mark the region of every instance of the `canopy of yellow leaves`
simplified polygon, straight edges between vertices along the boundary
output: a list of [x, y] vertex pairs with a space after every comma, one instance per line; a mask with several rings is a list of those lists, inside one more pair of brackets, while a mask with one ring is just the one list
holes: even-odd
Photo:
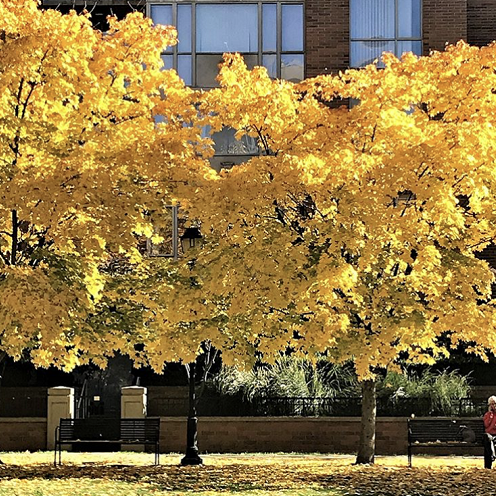
[[[205, 339], [222, 351], [225, 363], [246, 363], [261, 355], [269, 361], [286, 349], [312, 356], [323, 353], [336, 362], [354, 359], [360, 378], [369, 378], [377, 367], [394, 367], [399, 357], [429, 364], [461, 343], [480, 356], [496, 350], [495, 312], [491, 297], [492, 271], [476, 254], [495, 240], [496, 45], [476, 49], [462, 43], [425, 58], [385, 56], [385, 70], [373, 66], [332, 76], [323, 76], [297, 84], [270, 79], [263, 67], [248, 71], [239, 55], [227, 55], [219, 75], [220, 87], [205, 94], [186, 88], [175, 72], [162, 70], [161, 51], [176, 40], [173, 28], [154, 25], [137, 12], [120, 21], [112, 18], [106, 34], [93, 29], [88, 16], [39, 10], [35, 0], [4, 0], [0, 6], [0, 349], [17, 358], [28, 348], [35, 364], [71, 367], [91, 359], [100, 364], [117, 349], [160, 370], [168, 360], [192, 360]], [[180, 263], [144, 259], [136, 244], [139, 236], [153, 236], [152, 220], [166, 205], [179, 202], [190, 218], [200, 219], [205, 247]], [[209, 141], [200, 138], [203, 124], [217, 131], [226, 125], [257, 139], [262, 153], [219, 177], [208, 168]], [[342, 104], [350, 100], [360, 102], [351, 109]]]
[[124, 346], [125, 329], [92, 326], [106, 281], [99, 268], [111, 252], [138, 263], [142, 258], [137, 249], [137, 236], [153, 232], [148, 213], [163, 210], [164, 205], [174, 202], [178, 185], [187, 184], [194, 172], [205, 166], [198, 152], [201, 147], [200, 129], [192, 124], [197, 115], [194, 93], [186, 87], [174, 71], [163, 71], [160, 55], [167, 45], [175, 43], [175, 33], [172, 27], [155, 26], [140, 13], [132, 13], [123, 20], [109, 19], [110, 29], [105, 34], [93, 29], [88, 15], [62, 14], [56, 10], [40, 10], [35, 0], [5, 0], [0, 3], [0, 348], [16, 358], [26, 349], [32, 349], [31, 357], [36, 364], [44, 366], [55, 364], [71, 368], [82, 360], [101, 358]]
[[[257, 137], [262, 154], [206, 183], [198, 192], [198, 204], [190, 213], [201, 220], [207, 243], [196, 259], [197, 292], [183, 298], [174, 319], [196, 323], [194, 337], [209, 339], [224, 350], [224, 360], [234, 362], [253, 357], [256, 350], [269, 360], [285, 349], [311, 354], [324, 353], [336, 362], [354, 359], [360, 378], [369, 378], [377, 367], [394, 367], [399, 357], [429, 364], [461, 343], [480, 356], [496, 350], [495, 306], [491, 298], [492, 273], [487, 262], [479, 259], [477, 254], [496, 238], [496, 167], [496, 45], [476, 49], [462, 42], [423, 59], [407, 54], [400, 60], [387, 54], [383, 71], [371, 66], [333, 76], [323, 76], [297, 84], [270, 79], [263, 68], [248, 70], [239, 55], [227, 55], [219, 77], [220, 87], [203, 96], [202, 110], [215, 130], [231, 125], [241, 135]], [[349, 99], [360, 102], [351, 108], [344, 104]]]

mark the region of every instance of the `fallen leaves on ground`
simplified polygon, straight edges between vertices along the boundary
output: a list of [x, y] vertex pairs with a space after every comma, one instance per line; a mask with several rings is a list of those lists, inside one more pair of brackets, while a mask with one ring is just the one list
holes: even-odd
[[[240, 457], [225, 455], [206, 457], [204, 466], [183, 467], [175, 464], [155, 466], [91, 463], [71, 463], [56, 467], [47, 463], [18, 465], [6, 464], [0, 466], [0, 483], [5, 480], [48, 479], [56, 480], [100, 479], [153, 485], [163, 491], [224, 492], [255, 491], [260, 490], [268, 492], [308, 489], [317, 490], [336, 490], [343, 495], [352, 496], [380, 495], [385, 496], [439, 496], [447, 494], [462, 496], [487, 494], [488, 488], [496, 485], [496, 471], [483, 470], [481, 459], [471, 460], [466, 467], [463, 459], [458, 459], [459, 466], [454, 466], [453, 458], [449, 459], [449, 463], [443, 463], [443, 458], [427, 461], [419, 457], [414, 460], [419, 466], [411, 468], [403, 465], [387, 466], [383, 461], [375, 465], [352, 465], [352, 457], [264, 455]], [[479, 466], [474, 468], [474, 462]]]

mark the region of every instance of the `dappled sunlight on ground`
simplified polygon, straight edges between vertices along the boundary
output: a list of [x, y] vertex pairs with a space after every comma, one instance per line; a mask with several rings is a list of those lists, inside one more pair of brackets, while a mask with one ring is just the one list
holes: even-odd
[[137, 483], [163, 491], [198, 493], [217, 491], [227, 493], [233, 492], [260, 491], [265, 494], [274, 494], [278, 491], [297, 491], [304, 489], [311, 491], [332, 491], [347, 496], [369, 495], [394, 496], [437, 496], [448, 494], [456, 496], [481, 495], [488, 493], [490, 487], [496, 487], [496, 470], [484, 470], [482, 457], [449, 457], [415, 456], [413, 469], [408, 467], [406, 456], [377, 457], [376, 464], [368, 466], [353, 466], [354, 457], [350, 455], [246, 454], [236, 455], [216, 454], [202, 455], [205, 465], [194, 467], [180, 467], [181, 454], [161, 455], [161, 466], [152, 466], [153, 454], [138, 453], [62, 453], [63, 466], [53, 467], [53, 453], [44, 452], [39, 453], [0, 453], [4, 465], [0, 465], [0, 490], [4, 482], [16, 480], [22, 481], [39, 479], [56, 481], [87, 480], [110, 480], [122, 483]]

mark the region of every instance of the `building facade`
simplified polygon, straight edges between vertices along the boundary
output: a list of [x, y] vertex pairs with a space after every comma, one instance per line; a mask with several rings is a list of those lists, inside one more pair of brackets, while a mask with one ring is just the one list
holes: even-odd
[[461, 39], [478, 46], [485, 45], [496, 39], [496, 0], [220, 0], [42, 0], [43, 7], [67, 11], [72, 8], [81, 11], [85, 8], [92, 13], [93, 23], [102, 29], [106, 28], [105, 16], [112, 14], [122, 17], [133, 9], [145, 12], [158, 22], [175, 24], [179, 32], [179, 44], [163, 56], [167, 67], [175, 67], [189, 85], [208, 88], [213, 85], [217, 60], [224, 51], [236, 51], [244, 53], [248, 65], [265, 65], [272, 76], [295, 80], [360, 66], [380, 56], [381, 51], [392, 51], [400, 55], [403, 50], [426, 55], [432, 50], [443, 50], [447, 43], [454, 43]]

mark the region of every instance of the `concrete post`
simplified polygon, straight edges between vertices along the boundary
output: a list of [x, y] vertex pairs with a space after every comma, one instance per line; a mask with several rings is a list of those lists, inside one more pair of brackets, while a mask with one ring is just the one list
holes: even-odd
[[146, 387], [134, 386], [121, 387], [121, 418], [144, 418], [147, 414], [147, 391]]
[[53, 449], [55, 442], [55, 429], [59, 424], [61, 418], [74, 418], [74, 388], [60, 386], [51, 388], [48, 389], [47, 422], [47, 449]]
[[[147, 388], [138, 386], [127, 386], [121, 388], [121, 418], [144, 418], [147, 414]], [[122, 450], [131, 451], [136, 451], [140, 452], [144, 451], [145, 447], [144, 445], [124, 445], [120, 446]]]

